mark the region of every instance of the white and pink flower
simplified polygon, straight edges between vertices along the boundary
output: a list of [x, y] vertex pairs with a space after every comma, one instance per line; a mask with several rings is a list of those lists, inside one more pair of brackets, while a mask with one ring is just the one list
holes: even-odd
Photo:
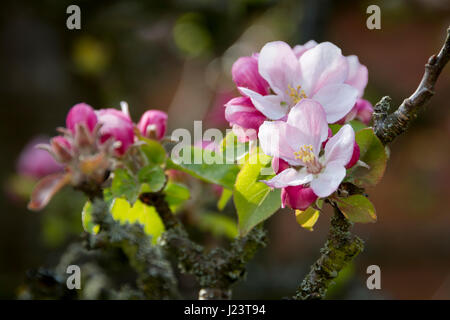
[[[328, 131], [327, 115], [323, 107], [316, 101], [305, 98], [295, 105], [290, 112], [286, 121], [267, 121], [259, 128], [259, 139], [262, 150], [267, 155], [280, 158], [289, 164], [289, 168], [285, 169], [269, 180], [264, 182], [269, 186], [275, 188], [282, 188], [298, 186], [310, 187], [314, 194], [320, 197], [326, 197], [336, 191], [346, 174], [346, 166], [349, 166], [355, 151], [355, 133], [350, 125], [344, 125], [335, 135], [328, 139]], [[325, 147], [321, 145], [326, 141]]]
[[358, 94], [358, 90], [345, 82], [349, 73], [349, 66], [347, 60], [342, 54], [340, 49], [332, 43], [327, 42], [321, 43], [306, 51], [298, 58], [291, 47], [282, 41], [269, 42], [263, 47], [258, 57], [258, 73], [267, 81], [273, 93], [265, 95], [245, 87], [239, 87], [240, 92], [249, 97], [256, 109], [269, 119], [274, 120], [279, 120], [284, 118], [292, 107], [302, 100], [308, 98], [320, 103], [325, 111], [327, 123], [333, 123], [344, 117], [354, 106]]

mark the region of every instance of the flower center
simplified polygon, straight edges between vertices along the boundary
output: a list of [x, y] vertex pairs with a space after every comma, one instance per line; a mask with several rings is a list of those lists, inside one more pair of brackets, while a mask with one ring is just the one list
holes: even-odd
[[302, 90], [300, 85], [299, 85], [295, 88], [294, 88], [290, 85], [288, 85], [288, 90], [286, 90], [287, 93], [291, 98], [294, 104], [296, 104], [302, 100], [303, 98], [307, 98], [306, 94], [303, 89]]
[[305, 164], [313, 162], [315, 160], [315, 156], [313, 152], [313, 148], [312, 145], [303, 145], [299, 150], [298, 152], [294, 152], [295, 158], [300, 160], [304, 162]]
[[305, 164], [307, 171], [313, 174], [318, 174], [322, 170], [322, 166], [318, 160], [313, 152], [313, 148], [312, 145], [305, 145], [301, 146], [298, 152], [294, 152], [295, 158], [300, 160]]

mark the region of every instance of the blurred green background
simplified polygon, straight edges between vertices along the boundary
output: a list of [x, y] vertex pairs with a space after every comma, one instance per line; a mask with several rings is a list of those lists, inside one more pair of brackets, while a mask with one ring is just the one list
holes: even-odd
[[[204, 120], [204, 127], [227, 128], [223, 115], [223, 103], [237, 94], [231, 80], [231, 66], [238, 56], [256, 53], [266, 41], [283, 40], [293, 45], [312, 39], [332, 42], [341, 47], [345, 55], [356, 54], [369, 70], [369, 83], [364, 97], [373, 103], [389, 94], [397, 105], [416, 89], [428, 57], [440, 48], [450, 21], [450, 3], [446, 0], [340, 1], [320, 0], [290, 1], [260, 0], [74, 1], [3, 1], [0, 13], [0, 127], [1, 137], [0, 178], [2, 189], [0, 203], [0, 298], [15, 298], [28, 270], [42, 266], [53, 266], [68, 243], [77, 239], [82, 230], [80, 214], [84, 196], [69, 190], [57, 195], [47, 209], [40, 213], [28, 212], [25, 195], [31, 184], [16, 176], [17, 160], [22, 149], [33, 137], [40, 134], [55, 135], [57, 126], [63, 126], [66, 113], [74, 103], [87, 102], [95, 108], [118, 107], [121, 100], [128, 101], [134, 121], [148, 108], [167, 110], [169, 114], [169, 131], [180, 127], [192, 129], [194, 120]], [[450, 299], [450, 107], [450, 67], [446, 68], [438, 82], [435, 96], [407, 134], [398, 138], [391, 146], [391, 156], [385, 177], [377, 187], [368, 192], [377, 209], [377, 224], [355, 226], [354, 231], [366, 241], [366, 249], [342, 275], [328, 297], [339, 298], [381, 299], [385, 298]], [[291, 295], [317, 256], [328, 231], [329, 214], [323, 214], [313, 232], [301, 229], [295, 222], [295, 216], [288, 210], [275, 214], [269, 221], [270, 245], [250, 264], [247, 280], [236, 287], [234, 298], [279, 298]], [[380, 265], [382, 275], [382, 289], [371, 291], [366, 288], [366, 267], [372, 264]], [[81, 30], [68, 30], [66, 9], [72, 3], [81, 7]], [[372, 3], [381, 7], [381, 30], [368, 30], [366, 9]], [[182, 286], [195, 286], [185, 278]], [[216, 195], [210, 190], [212, 200]]]

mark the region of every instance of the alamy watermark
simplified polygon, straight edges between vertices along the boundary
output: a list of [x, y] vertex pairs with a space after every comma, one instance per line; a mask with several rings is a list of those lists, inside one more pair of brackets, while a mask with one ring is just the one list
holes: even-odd
[[69, 290], [77, 289], [77, 290], [81, 289], [81, 270], [79, 266], [77, 265], [69, 265], [66, 270], [66, 273], [70, 275], [67, 279], [66, 281], [66, 285]]
[[379, 266], [377, 265], [371, 265], [367, 267], [366, 272], [366, 273], [371, 275], [367, 278], [366, 285], [369, 290], [379, 289], [378, 290], [382, 289], [381, 288], [381, 270]]

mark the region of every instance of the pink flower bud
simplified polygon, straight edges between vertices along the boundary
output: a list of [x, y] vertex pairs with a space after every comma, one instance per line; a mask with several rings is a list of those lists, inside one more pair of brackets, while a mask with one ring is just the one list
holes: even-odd
[[225, 118], [229, 122], [231, 126], [236, 125], [244, 129], [253, 129], [257, 132], [259, 128], [266, 119], [264, 115], [255, 108], [251, 101], [249, 97], [237, 97], [232, 99], [225, 104]]
[[284, 160], [280, 158], [276, 157], [275, 156], [272, 160], [272, 167], [276, 174], [277, 174], [289, 168], [289, 164]]
[[101, 125], [100, 132], [100, 142], [102, 143], [111, 138], [121, 143], [116, 149], [117, 155], [123, 155], [134, 141], [134, 137], [133, 124], [130, 118], [122, 112], [118, 110], [114, 109], [103, 109], [98, 111], [97, 112], [98, 120]]
[[312, 204], [316, 201], [318, 197], [313, 191], [310, 187], [304, 187], [301, 185], [297, 186], [289, 186], [282, 189], [281, 196], [282, 205], [283, 209], [286, 206], [292, 208], [292, 209], [305, 210]]
[[75, 135], [76, 124], [84, 124], [91, 133], [97, 123], [97, 117], [93, 108], [85, 103], [80, 103], [73, 106], [70, 110], [66, 118], [66, 127]]
[[258, 60], [257, 56], [248, 56], [239, 58], [233, 65], [232, 68], [232, 77], [237, 87], [244, 87], [259, 93], [266, 96], [269, 92], [269, 86], [266, 80], [259, 74], [258, 67]]
[[147, 110], [142, 116], [137, 126], [143, 136], [154, 138], [160, 141], [164, 136], [166, 132], [167, 124], [167, 117], [168, 119], [167, 113], [159, 110]]
[[53, 138], [52, 138], [50, 143], [51, 145], [52, 150], [55, 155], [60, 162], [67, 162], [71, 160], [72, 159], [71, 148], [72, 148], [70, 142], [65, 138], [61, 136], [57, 136]]
[[48, 175], [54, 173], [62, 171], [62, 166], [58, 163], [56, 161], [48, 151], [36, 148], [37, 145], [42, 144], [46, 144], [50, 141], [47, 137], [39, 136], [27, 144], [21, 153], [18, 160], [17, 165], [17, 169], [19, 174], [27, 176], [38, 179]]
[[368, 101], [364, 99], [358, 99], [355, 105], [356, 111], [356, 118], [357, 118], [362, 122], [367, 125], [369, 124], [372, 117], [373, 111], [374, 111], [371, 103]]
[[355, 140], [354, 145], [354, 147], [352, 156], [350, 160], [345, 167], [346, 169], [350, 169], [351, 168], [356, 164], [360, 157], [360, 149], [358, 145]]

